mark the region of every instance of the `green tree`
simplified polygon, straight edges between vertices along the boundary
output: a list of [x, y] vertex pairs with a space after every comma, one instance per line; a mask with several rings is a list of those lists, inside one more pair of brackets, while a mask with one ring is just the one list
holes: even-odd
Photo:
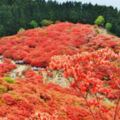
[[103, 26], [105, 23], [105, 18], [102, 16], [98, 16], [96, 20], [95, 19], [95, 24], [101, 26]]
[[31, 27], [34, 28], [38, 27], [38, 23], [34, 20], [33, 19], [30, 23]]
[[106, 22], [105, 27], [107, 31], [111, 31], [112, 28], [112, 24], [111, 23], [107, 23]]

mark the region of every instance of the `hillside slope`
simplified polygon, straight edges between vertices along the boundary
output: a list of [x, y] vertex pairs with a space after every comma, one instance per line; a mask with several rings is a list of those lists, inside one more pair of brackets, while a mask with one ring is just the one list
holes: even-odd
[[119, 112], [120, 108], [119, 101], [120, 103], [120, 38], [109, 34], [105, 31], [101, 33], [101, 29], [95, 27], [97, 26], [81, 24], [80, 23], [76, 24], [65, 22], [67, 23], [59, 23], [42, 28], [30, 29], [12, 36], [0, 38], [0, 119], [17, 120], [97, 120], [119, 120], [120, 116]]

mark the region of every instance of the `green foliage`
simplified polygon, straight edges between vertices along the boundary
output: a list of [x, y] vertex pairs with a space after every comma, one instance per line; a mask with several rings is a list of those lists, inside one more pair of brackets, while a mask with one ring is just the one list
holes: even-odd
[[3, 79], [8, 83], [15, 83], [15, 80], [13, 78], [9, 77], [4, 77]]
[[18, 31], [18, 33], [24, 32], [26, 30], [24, 28], [20, 28]]
[[7, 88], [5, 86], [1, 85], [0, 86], [0, 94], [3, 93], [7, 92]]
[[41, 21], [41, 25], [44, 26], [48, 26], [54, 23], [53, 22], [53, 21], [45, 19]]
[[33, 19], [30, 23], [31, 27], [34, 28], [38, 27], [38, 23], [34, 20]]
[[99, 25], [104, 25], [105, 21], [105, 18], [102, 16], [98, 16], [96, 20], [95, 19], [95, 24], [101, 26]]
[[[76, 23], [77, 22], [92, 24], [94, 24], [94, 21], [99, 15], [103, 15], [106, 19], [106, 20], [115, 25], [112, 28], [112, 32], [120, 36], [120, 11], [112, 7], [101, 6], [97, 5], [87, 4], [83, 4], [80, 2], [70, 2], [62, 3], [60, 4], [55, 1], [50, 1], [52, 0], [47, 1], [43, 0], [0, 0], [0, 36], [7, 35], [15, 34], [21, 26], [22, 27], [27, 29], [32, 27], [33, 28], [38, 27], [39, 22], [38, 24], [36, 21], [42, 21], [42, 26], [46, 26], [53, 23], [54, 22], [47, 21], [49, 20], [58, 21], [56, 20], [63, 21], [68, 21]], [[98, 18], [95, 22], [98, 25], [102, 25], [104, 24], [104, 20], [101, 16], [99, 20]]]
[[2, 25], [0, 25], [0, 36], [4, 35], [5, 31], [4, 26]]
[[110, 23], [106, 23], [105, 26], [106, 30], [111, 31], [112, 27], [112, 24]]

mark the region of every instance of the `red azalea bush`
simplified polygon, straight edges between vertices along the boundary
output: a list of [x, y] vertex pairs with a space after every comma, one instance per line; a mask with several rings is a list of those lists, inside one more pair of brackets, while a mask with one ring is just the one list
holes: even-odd
[[[120, 39], [112, 35], [98, 34], [95, 29], [94, 26], [81, 24], [73, 24], [68, 22], [64, 23], [61, 22], [54, 25], [51, 25], [47, 27], [28, 30], [19, 33], [13, 36], [5, 37], [0, 39], [0, 55], [3, 55], [3, 60], [0, 64], [0, 119], [17, 120], [120, 120], [120, 113], [119, 115], [120, 108], [120, 44]], [[36, 72], [30, 69], [26, 71], [23, 71], [23, 75], [21, 79], [17, 77], [15, 81], [9, 77], [9, 72], [16, 68], [16, 65], [12, 63], [12, 61], [5, 58], [9, 58], [15, 60], [21, 60], [26, 63], [32, 66], [41, 67], [45, 67]], [[58, 83], [63, 79], [67, 80], [68, 84], [67, 88], [64, 88], [59, 85], [49, 83], [51, 79], [59, 77], [58, 76], [63, 77], [60, 79], [58, 79]]]
[[[86, 116], [90, 118], [92, 117], [90, 116], [88, 111], [87, 108], [84, 108], [85, 104], [84, 100], [83, 99], [76, 96], [72, 90], [69, 89], [69, 93], [67, 89], [61, 88], [63, 87], [53, 85], [54, 86], [53, 88], [51, 83], [51, 85], [46, 85], [42, 83], [42, 77], [37, 75], [36, 73], [32, 71], [28, 71], [25, 75], [26, 77], [23, 79], [19, 79], [15, 81], [17, 82], [10, 84], [8, 83], [1, 78], [0, 81], [1, 84], [0, 85], [4, 86], [5, 89], [6, 87], [6, 91], [2, 91], [2, 93], [0, 93], [0, 119], [2, 119], [6, 118], [10, 120], [35, 120], [33, 119], [41, 120], [49, 118], [51, 120], [74, 120], [72, 119], [76, 118], [76, 120], [79, 120], [79, 118], [86, 118]], [[76, 112], [76, 114], [71, 114], [71, 110], [72, 111], [75, 110]], [[83, 111], [80, 113], [78, 112]], [[1, 87], [0, 89], [1, 91]], [[77, 117], [78, 115], [78, 119]]]
[[47, 66], [49, 62], [51, 57], [55, 55], [64, 55], [62, 54], [70, 55], [77, 54], [75, 53], [86, 51], [90, 51], [90, 52], [101, 48], [110, 47], [116, 51], [117, 52], [119, 51], [120, 47], [119, 45], [120, 43], [119, 41], [120, 39], [112, 35], [108, 35], [100, 34], [100, 35], [95, 31], [94, 26], [81, 24], [80, 23], [76, 24], [74, 24], [66, 22], [67, 23], [58, 23], [54, 25], [51, 25], [47, 27], [43, 28], [31, 29], [10, 37], [4, 37], [0, 39], [0, 52], [4, 57], [11, 58], [15, 60], [23, 60], [24, 62], [29, 64], [33, 66], [41, 66], [45, 67]]
[[53, 55], [70, 54], [74, 54], [79, 51], [78, 47], [86, 43], [92, 38], [96, 35], [95, 30], [94, 32], [93, 26], [89, 25], [78, 24], [66, 23], [68, 22], [64, 23], [58, 23], [45, 28], [40, 28], [28, 30], [11, 37], [5, 37], [0, 39], [0, 54], [1, 54], [5, 57], [11, 58], [17, 60], [22, 60], [27, 63], [32, 65], [33, 66], [47, 66], [48, 63]]
[[90, 42], [80, 47], [80, 51], [82, 52], [87, 51], [87, 52], [91, 52], [101, 49], [108, 47], [115, 51], [117, 53], [119, 53], [120, 49], [120, 38], [116, 37], [117, 36], [102, 34], [98, 34], [98, 35], [94, 37], [94, 38], [89, 41]]
[[7, 73], [16, 68], [16, 65], [11, 62], [12, 61], [8, 59], [4, 59], [0, 64], [0, 76], [3, 76]]
[[[93, 117], [93, 119], [96, 119], [96, 115], [100, 117], [100, 119], [111, 120], [113, 119], [116, 120], [118, 119], [118, 115], [120, 117], [119, 113], [115, 111], [119, 111], [120, 105], [119, 107], [120, 97], [120, 66], [119, 68], [120, 60], [120, 55], [115, 53], [111, 49], [107, 48], [94, 52], [88, 53], [84, 52], [80, 54], [77, 54], [72, 56], [68, 55], [60, 56], [56, 56], [52, 57], [52, 59], [50, 63], [50, 69], [52, 69], [63, 70], [64, 74], [64, 76], [68, 78], [70, 77], [74, 78], [74, 80], [71, 85], [71, 88], [76, 91], [77, 95], [85, 99], [86, 103], [89, 107], [90, 112]], [[114, 114], [111, 116], [112, 117], [108, 119], [104, 113], [111, 113], [111, 110]], [[114, 104], [112, 105], [108, 105], [108, 107], [106, 102], [105, 102], [106, 98], [109, 102], [109, 104]], [[99, 110], [99, 115], [97, 115], [96, 111], [93, 110], [97, 109]], [[93, 102], [90, 101], [92, 100]], [[93, 108], [94, 105], [94, 109]]]

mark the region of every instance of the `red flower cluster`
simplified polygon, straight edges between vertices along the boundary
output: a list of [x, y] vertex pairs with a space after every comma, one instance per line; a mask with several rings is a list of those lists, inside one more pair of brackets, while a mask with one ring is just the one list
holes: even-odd
[[86, 43], [92, 38], [96, 35], [95, 30], [94, 32], [93, 26], [89, 25], [78, 24], [66, 23], [57, 23], [59, 24], [52, 25], [48, 27], [44, 28], [40, 28], [28, 30], [22, 33], [18, 33], [17, 35], [10, 37], [5, 37], [1, 39], [0, 40], [0, 54], [3, 54], [3, 56], [17, 60], [22, 60], [26, 63], [30, 64], [33, 66], [46, 66], [48, 63], [51, 57], [55, 55], [68, 54], [73, 54], [79, 51], [78, 47]]
[[0, 76], [3, 76], [7, 73], [16, 68], [16, 65], [11, 62], [12, 61], [8, 59], [4, 59], [0, 64]]
[[[26, 77], [23, 79], [19, 79], [15, 81], [17, 82], [10, 84], [8, 83], [1, 78], [0, 81], [0, 119], [4, 119], [5, 118], [9, 120], [37, 120], [49, 120], [46, 118], [49, 118], [51, 120], [73, 120], [75, 117], [75, 120], [79, 120], [79, 118], [85, 118], [86, 116], [90, 117], [86, 108], [84, 108], [85, 105], [84, 100], [74, 95], [71, 90], [67, 91], [67, 89], [61, 88], [63, 87], [53, 85], [53, 88], [51, 83], [51, 85], [46, 85], [41, 82], [42, 81], [42, 77], [38, 75], [31, 71], [30, 71], [26, 73]], [[71, 114], [72, 111], [76, 111], [76, 114]], [[79, 114], [80, 111], [85, 111], [80, 113]], [[78, 115], [78, 119], [77, 117]]]
[[82, 52], [87, 51], [87, 52], [91, 52], [104, 48], [108, 47], [112, 49], [117, 53], [119, 53], [120, 49], [120, 38], [117, 37], [112, 35], [108, 35], [104, 34], [106, 35], [102, 34], [99, 34], [92, 39], [90, 39], [89, 43], [86, 44], [80, 47], [80, 51]]
[[[59, 70], [63, 70], [64, 74], [64, 76], [68, 78], [70, 77], [74, 78], [74, 80], [71, 85], [71, 86], [78, 94], [78, 96], [83, 97], [86, 101], [89, 107], [89, 105], [93, 105], [92, 103], [88, 104], [88, 100], [92, 98], [94, 98], [96, 99], [96, 103], [94, 100], [94, 106], [97, 106], [95, 107], [99, 106], [99, 112], [102, 108], [100, 107], [104, 104], [100, 102], [105, 100], [104, 99], [106, 98], [111, 101], [115, 101], [120, 98], [120, 66], [119, 68], [120, 60], [120, 55], [115, 53], [111, 49], [107, 48], [104, 49], [89, 53], [84, 52], [80, 54], [77, 54], [72, 56], [68, 55], [60, 56], [56, 56], [52, 57], [49, 68], [55, 70], [55, 69]], [[117, 102], [116, 105], [118, 105]], [[117, 61], [117, 65], [116, 63]], [[97, 101], [97, 105], [96, 104]]]
[[[88, 25], [67, 23], [59, 23], [43, 28], [31, 29], [10, 37], [5, 37], [0, 39], [0, 53], [5, 59], [0, 63], [0, 119], [17, 120], [41, 120], [49, 120], [83, 120], [119, 120], [120, 116], [119, 112], [120, 110], [120, 44], [120, 39], [112, 35], [107, 35], [99, 34], [95, 31], [94, 26]], [[16, 66], [6, 57], [15, 60], [21, 60], [25, 63], [27, 63], [37, 69], [38, 67], [38, 71], [28, 70], [23, 72], [22, 78], [18, 78], [14, 81], [9, 77], [4, 78], [5, 75], [9, 76], [8, 72], [12, 71]], [[49, 83], [54, 77], [56, 81], [62, 85], [60, 82], [61, 78], [64, 82], [64, 79], [71, 84], [67, 88], [63, 88], [58, 85], [53, 84], [53, 83]], [[39, 70], [39, 67], [46, 67], [45, 69], [43, 68]], [[46, 82], [50, 84], [45, 84], [46, 80]]]

